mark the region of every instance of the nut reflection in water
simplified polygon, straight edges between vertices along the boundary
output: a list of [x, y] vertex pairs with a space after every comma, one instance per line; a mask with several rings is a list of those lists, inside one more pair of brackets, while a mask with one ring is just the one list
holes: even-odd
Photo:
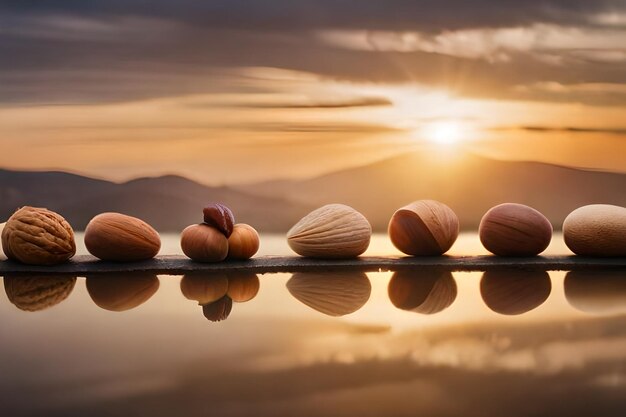
[[146, 272], [134, 272], [136, 273], [116, 274], [107, 274], [88, 276], [86, 280], [87, 291], [95, 304], [103, 309], [116, 312], [120, 312], [132, 309], [137, 307], [145, 302], [155, 294], [159, 287], [159, 280], [155, 274]]
[[294, 273], [286, 285], [288, 290], [296, 299], [317, 311], [330, 316], [343, 316], [359, 310], [369, 299], [371, 292], [371, 283], [364, 272], [341, 272]]
[[204, 273], [188, 274], [182, 277], [180, 285], [181, 291], [186, 298], [192, 300], [197, 301], [202, 307], [204, 316], [209, 320], [215, 322], [225, 320], [231, 312], [233, 302], [247, 302], [254, 298], [258, 293], [260, 286], [260, 282], [258, 276], [253, 273], [240, 273], [219, 274]]
[[488, 307], [495, 312], [505, 315], [517, 315], [525, 313], [538, 307], [547, 299], [551, 291], [551, 281], [547, 271], [540, 271], [522, 270], [514, 268], [499, 268], [484, 272], [480, 284], [480, 289], [483, 300]]
[[388, 295], [393, 305], [398, 308], [423, 314], [435, 314], [449, 307], [455, 301], [457, 294], [457, 288], [456, 283], [450, 271], [438, 269], [426, 269], [418, 271], [412, 270], [404, 270], [395, 272], [390, 281], [388, 287]]
[[567, 273], [564, 283], [564, 289], [566, 298], [571, 306], [579, 310], [588, 313], [607, 314], [626, 313], [626, 270], [620, 270], [596, 271], [572, 271]]
[[32, 312], [46, 309], [58, 304], [66, 299], [72, 291], [75, 285], [76, 277], [71, 276], [53, 275], [42, 275], [38, 276], [4, 276], [4, 282], [5, 290], [8, 298], [16, 307], [22, 310]]

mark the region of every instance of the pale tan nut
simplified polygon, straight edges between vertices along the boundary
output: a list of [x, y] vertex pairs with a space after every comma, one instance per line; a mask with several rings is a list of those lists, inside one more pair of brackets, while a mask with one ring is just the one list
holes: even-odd
[[60, 215], [48, 209], [25, 206], [16, 211], [7, 222], [2, 232], [2, 248], [7, 257], [12, 260], [31, 265], [53, 265], [65, 262], [75, 255], [76, 249], [73, 230], [69, 223]]
[[594, 204], [581, 207], [570, 213], [566, 218], [563, 224], [563, 230], [564, 240], [569, 249], [577, 255], [597, 257], [613, 257], [626, 256], [626, 207], [603, 204]]
[[292, 250], [302, 256], [318, 258], [351, 258], [358, 257], [368, 248], [372, 232], [371, 225], [363, 215], [351, 207], [341, 204], [329, 204], [313, 211], [303, 218], [291, 228], [287, 234], [288, 243]]
[[71, 276], [51, 275], [43, 275], [41, 276], [4, 276], [4, 285], [7, 296], [10, 302], [14, 304], [19, 309], [32, 312], [46, 309], [58, 304], [67, 298], [75, 287], [76, 277]]

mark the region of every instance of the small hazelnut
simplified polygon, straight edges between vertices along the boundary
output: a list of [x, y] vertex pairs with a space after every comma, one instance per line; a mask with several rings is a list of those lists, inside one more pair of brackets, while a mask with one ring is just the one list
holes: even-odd
[[223, 260], [227, 257], [228, 251], [228, 240], [225, 235], [215, 228], [206, 224], [197, 224], [186, 227], [181, 234], [181, 247], [186, 256], [197, 262], [218, 262]]
[[399, 209], [393, 214], [388, 227], [388, 234], [395, 247], [406, 254], [416, 256], [432, 256], [441, 255], [449, 250], [458, 237], [459, 231], [459, 221], [454, 211], [444, 204], [433, 200], [419, 200]]
[[254, 298], [258, 293], [260, 286], [260, 282], [258, 277], [256, 274], [249, 272], [244, 272], [240, 273], [233, 273], [228, 275], [228, 288], [227, 295], [235, 302], [247, 302]]
[[546, 217], [538, 211], [530, 207], [521, 204], [505, 203], [491, 208], [482, 218], [479, 227], [479, 237], [484, 247], [495, 255], [504, 256], [534, 256], [544, 251], [550, 243], [552, 235], [552, 226]]
[[228, 259], [234, 259], [243, 260], [251, 258], [259, 249], [260, 241], [258, 233], [252, 226], [245, 224], [236, 224], [233, 228], [232, 233], [228, 239]]
[[53, 265], [65, 262], [75, 254], [76, 249], [73, 230], [67, 221], [60, 215], [44, 208], [38, 208], [25, 206], [19, 209], [10, 217], [2, 231], [2, 248], [8, 259], [31, 265]]
[[211, 203], [203, 209], [204, 219], [204, 223], [214, 227], [224, 234], [227, 238], [230, 236], [233, 230], [235, 220], [232, 212], [226, 205], [219, 203]]
[[201, 306], [218, 300], [227, 294], [229, 286], [229, 280], [225, 275], [217, 274], [187, 274], [181, 279], [180, 286], [182, 293], [187, 299], [197, 301]]

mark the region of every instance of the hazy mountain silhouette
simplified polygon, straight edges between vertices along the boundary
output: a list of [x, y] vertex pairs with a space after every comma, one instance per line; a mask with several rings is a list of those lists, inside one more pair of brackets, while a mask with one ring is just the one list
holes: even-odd
[[0, 221], [5, 221], [19, 206], [28, 205], [48, 208], [62, 214], [76, 230], [82, 230], [94, 215], [107, 211], [114, 211], [140, 217], [161, 231], [178, 231], [190, 224], [202, 222], [202, 208], [209, 202], [223, 202], [234, 210], [236, 221], [252, 224], [264, 231], [283, 231], [314, 207], [286, 201], [273, 197], [267, 198], [226, 187], [209, 187], [179, 176], [165, 176], [153, 178], [141, 178], [120, 184], [62, 172], [27, 172], [0, 170]]
[[377, 162], [369, 165], [333, 173], [302, 181], [276, 181], [253, 185], [242, 189], [262, 195], [287, 198], [298, 203], [317, 206], [332, 202], [342, 202], [352, 206], [363, 213], [370, 221], [375, 229], [384, 231], [391, 216], [396, 209], [412, 201], [420, 199], [435, 199], [447, 204], [458, 214], [463, 229], [475, 229], [484, 213], [491, 207], [502, 202], [517, 202], [532, 206], [544, 213], [558, 230], [566, 215], [579, 206], [595, 203], [604, 203], [626, 206], [626, 174], [582, 170], [536, 162], [524, 162], [502, 161], [469, 155], [445, 159], [417, 153], [412, 153]]
[[95, 214], [106, 211], [118, 211], [142, 218], [161, 231], [179, 231], [187, 225], [202, 220], [201, 208], [208, 202], [219, 201], [229, 205], [235, 212], [237, 221], [250, 223], [260, 230], [284, 232], [309, 211], [326, 203], [341, 202], [352, 206], [367, 216], [375, 230], [384, 231], [393, 212], [403, 205], [418, 199], [435, 199], [446, 203], [458, 213], [463, 229], [476, 228], [483, 214], [492, 206], [507, 201], [527, 204], [543, 212], [558, 230], [568, 212], [584, 204], [605, 203], [626, 206], [626, 174], [588, 171], [541, 163], [500, 161], [469, 155], [447, 160], [414, 153], [392, 158], [361, 167], [344, 170], [305, 180], [274, 181], [235, 187], [209, 187], [179, 176], [167, 176], [137, 179], [121, 184], [60, 172], [25, 172], [0, 170], [0, 219], [6, 219], [18, 207], [25, 205], [41, 206], [60, 212], [80, 231]]

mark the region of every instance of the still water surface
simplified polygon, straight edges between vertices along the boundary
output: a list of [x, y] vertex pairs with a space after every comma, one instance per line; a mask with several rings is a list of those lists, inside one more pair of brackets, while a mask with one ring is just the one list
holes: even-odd
[[[193, 416], [288, 415], [311, 416], [417, 416], [626, 416], [626, 270], [599, 272], [522, 272], [503, 269], [486, 273], [451, 273], [444, 270], [417, 270], [408, 272], [298, 274], [171, 276], [136, 275], [108, 277], [3, 278], [6, 291], [0, 294], [0, 415], [112, 416], [116, 415]], [[452, 250], [458, 254], [483, 254], [475, 234], [464, 234]], [[282, 236], [264, 236], [260, 254], [290, 254]], [[368, 255], [398, 255], [384, 236], [376, 236]], [[165, 235], [162, 254], [180, 253], [176, 236]], [[557, 235], [549, 253], [568, 253]]]

